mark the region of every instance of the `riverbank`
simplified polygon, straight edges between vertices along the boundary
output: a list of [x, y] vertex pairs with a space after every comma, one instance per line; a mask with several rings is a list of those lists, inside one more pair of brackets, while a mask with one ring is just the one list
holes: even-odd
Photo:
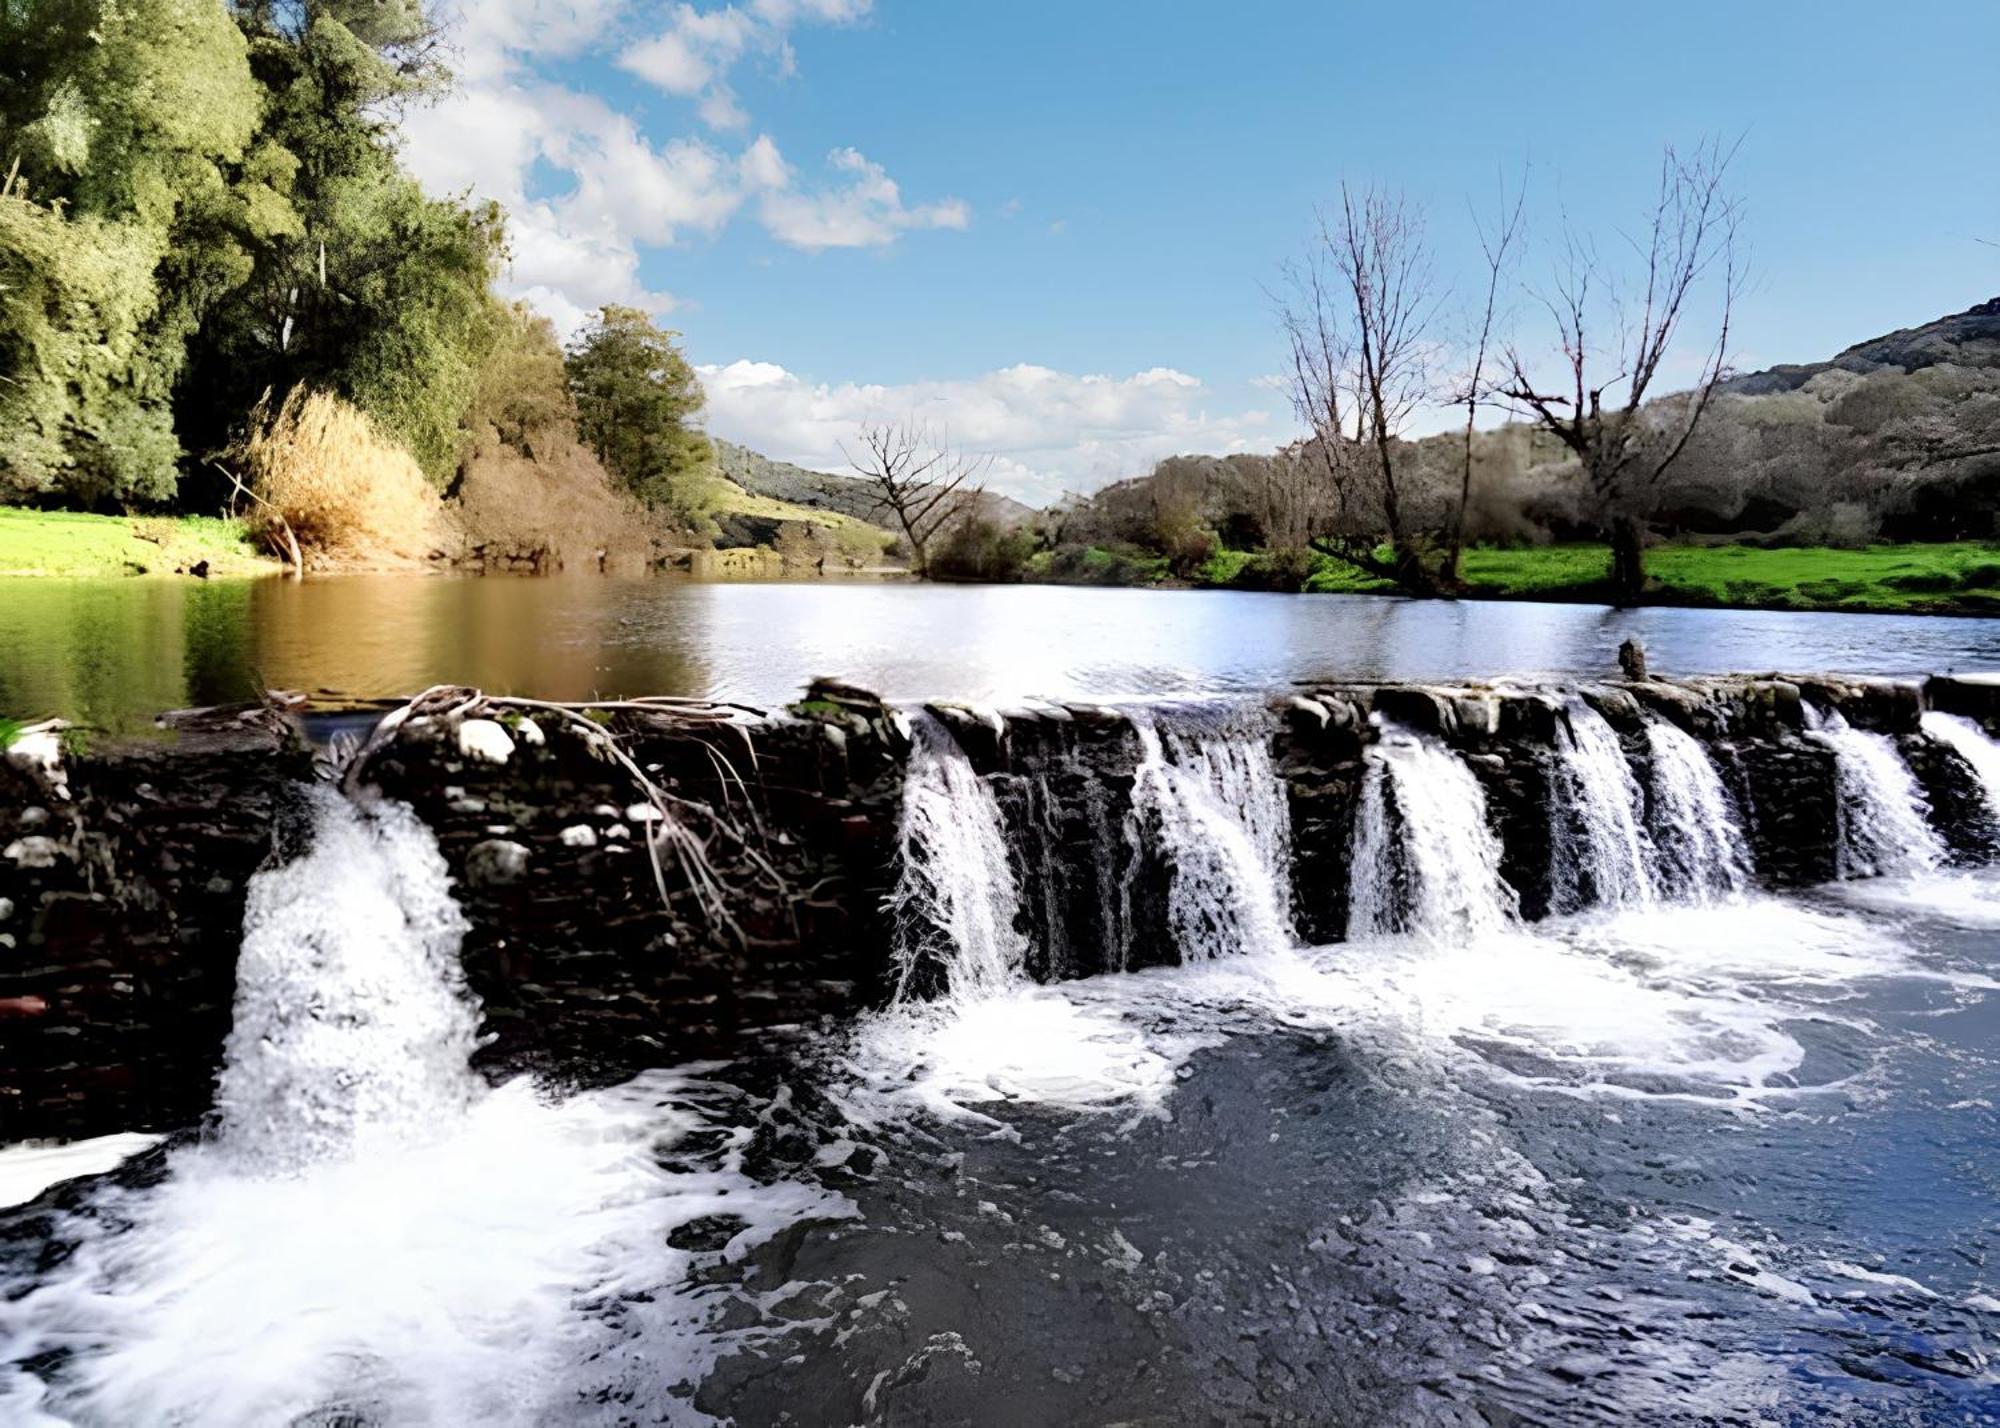
[[[1866, 548], [1661, 545], [1648, 552], [1650, 584], [1645, 604], [1678, 607], [1764, 609], [1815, 612], [1975, 615], [2000, 615], [2000, 546], [1976, 542], [1871, 546]], [[1394, 594], [1395, 587], [1320, 553], [1289, 561], [1261, 552], [1219, 550], [1184, 580], [1174, 577], [1164, 556], [1089, 547], [1082, 551], [1044, 553], [1029, 564], [1028, 579], [1041, 583], [1164, 588], [1287, 590], [1332, 594]], [[1468, 594], [1471, 598], [1607, 604], [1608, 547], [1591, 542], [1532, 547], [1469, 549], [1463, 559]]]
[[80, 578], [153, 574], [249, 575], [278, 573], [284, 566], [259, 552], [251, 542], [244, 521], [205, 517], [121, 517], [0, 507], [0, 575]]

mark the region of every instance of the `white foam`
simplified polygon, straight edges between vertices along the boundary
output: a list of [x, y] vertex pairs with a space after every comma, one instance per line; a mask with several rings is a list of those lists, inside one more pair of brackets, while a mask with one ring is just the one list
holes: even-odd
[[730, 1170], [673, 1174], [660, 1169], [655, 1154], [693, 1121], [672, 1103], [687, 1089], [670, 1076], [652, 1075], [618, 1089], [546, 1105], [524, 1080], [487, 1095], [454, 1127], [424, 1147], [330, 1161], [300, 1175], [247, 1174], [223, 1146], [196, 1147], [174, 1155], [168, 1180], [151, 1191], [112, 1193], [105, 1222], [79, 1218], [64, 1230], [82, 1239], [65, 1265], [17, 1301], [0, 1305], [0, 1362], [64, 1346], [77, 1355], [47, 1392], [23, 1375], [0, 1389], [0, 1408], [34, 1404], [54, 1422], [263, 1425], [345, 1406], [365, 1422], [530, 1424], [562, 1417], [580, 1365], [618, 1345], [616, 1320], [589, 1307], [632, 1294], [650, 1299], [646, 1354], [659, 1374], [699, 1373], [722, 1348], [705, 1330], [707, 1302], [681, 1285], [689, 1257], [664, 1243], [673, 1226], [723, 1210], [749, 1221], [736, 1251], [801, 1217], [851, 1214], [840, 1199], [797, 1185], [758, 1186]]
[[128, 1159], [160, 1142], [161, 1136], [137, 1133], [119, 1133], [66, 1143], [21, 1143], [0, 1148], [0, 1209], [26, 1203], [52, 1186], [70, 1179], [107, 1173]]

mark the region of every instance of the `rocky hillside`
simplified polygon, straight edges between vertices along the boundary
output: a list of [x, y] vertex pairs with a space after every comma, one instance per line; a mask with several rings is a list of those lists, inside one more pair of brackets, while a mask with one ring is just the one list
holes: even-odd
[[1799, 390], [1819, 374], [1835, 370], [1865, 375], [1892, 367], [1911, 373], [1941, 365], [1976, 368], [2000, 368], [2000, 296], [1961, 312], [1914, 328], [1900, 330], [1853, 345], [1828, 360], [1816, 363], [1782, 364], [1763, 371], [1738, 376], [1729, 382], [1726, 389], [1741, 396], [1760, 396]]
[[[772, 459], [750, 449], [719, 439], [714, 440], [719, 473], [751, 494], [814, 509], [832, 511], [865, 521], [880, 522], [883, 514], [869, 485], [856, 477], [807, 469]], [[1017, 525], [1034, 515], [1035, 509], [1009, 497], [989, 492], [986, 497], [986, 510], [1008, 526]]]

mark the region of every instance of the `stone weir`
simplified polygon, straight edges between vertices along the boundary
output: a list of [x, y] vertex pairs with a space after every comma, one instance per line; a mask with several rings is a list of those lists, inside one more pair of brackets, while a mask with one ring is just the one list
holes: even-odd
[[[309, 783], [336, 778], [354, 797], [406, 801], [437, 836], [468, 923], [463, 966], [486, 1018], [480, 1062], [494, 1076], [531, 1068], [561, 1085], [616, 1079], [644, 1066], [726, 1056], [846, 1019], [896, 994], [930, 995], [953, 985], [964, 893], [989, 900], [1002, 970], [1047, 980], [1227, 954], [1274, 932], [1318, 944], [1347, 936], [1363, 889], [1369, 928], [1395, 922], [1427, 874], [1413, 844], [1421, 803], [1379, 770], [1394, 740], [1449, 755], [1489, 837], [1509, 915], [1530, 919], [1595, 903], [1686, 894], [1666, 871], [1685, 862], [1665, 761], [1695, 745], [1712, 768], [1742, 879], [1780, 887], [1892, 870], [1894, 850], [1868, 822], [1869, 770], [1888, 755], [1927, 842], [1918, 862], [1988, 857], [2000, 836], [1972, 740], [2000, 729], [2000, 688], [1974, 678], [1901, 683], [1773, 676], [1546, 685], [1325, 684], [1224, 701], [899, 707], [827, 681], [783, 712], [664, 700], [560, 708], [441, 689], [397, 709], [327, 713], [282, 703], [164, 716], [157, 738], [123, 741], [31, 730], [0, 759], [0, 1141], [189, 1126], [205, 1115], [230, 1016], [247, 881], [311, 838]], [[923, 855], [905, 797], [927, 773], [919, 748], [963, 762], [945, 821], [991, 819], [1002, 854], [971, 894], [910, 876]], [[1658, 868], [1621, 873], [1619, 836]]]

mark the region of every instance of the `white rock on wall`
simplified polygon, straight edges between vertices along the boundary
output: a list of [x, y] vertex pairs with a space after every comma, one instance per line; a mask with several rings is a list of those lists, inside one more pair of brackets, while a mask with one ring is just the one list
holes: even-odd
[[460, 753], [468, 758], [498, 764], [506, 764], [514, 752], [514, 741], [502, 725], [492, 719], [468, 718], [460, 723], [457, 733], [457, 742]]

